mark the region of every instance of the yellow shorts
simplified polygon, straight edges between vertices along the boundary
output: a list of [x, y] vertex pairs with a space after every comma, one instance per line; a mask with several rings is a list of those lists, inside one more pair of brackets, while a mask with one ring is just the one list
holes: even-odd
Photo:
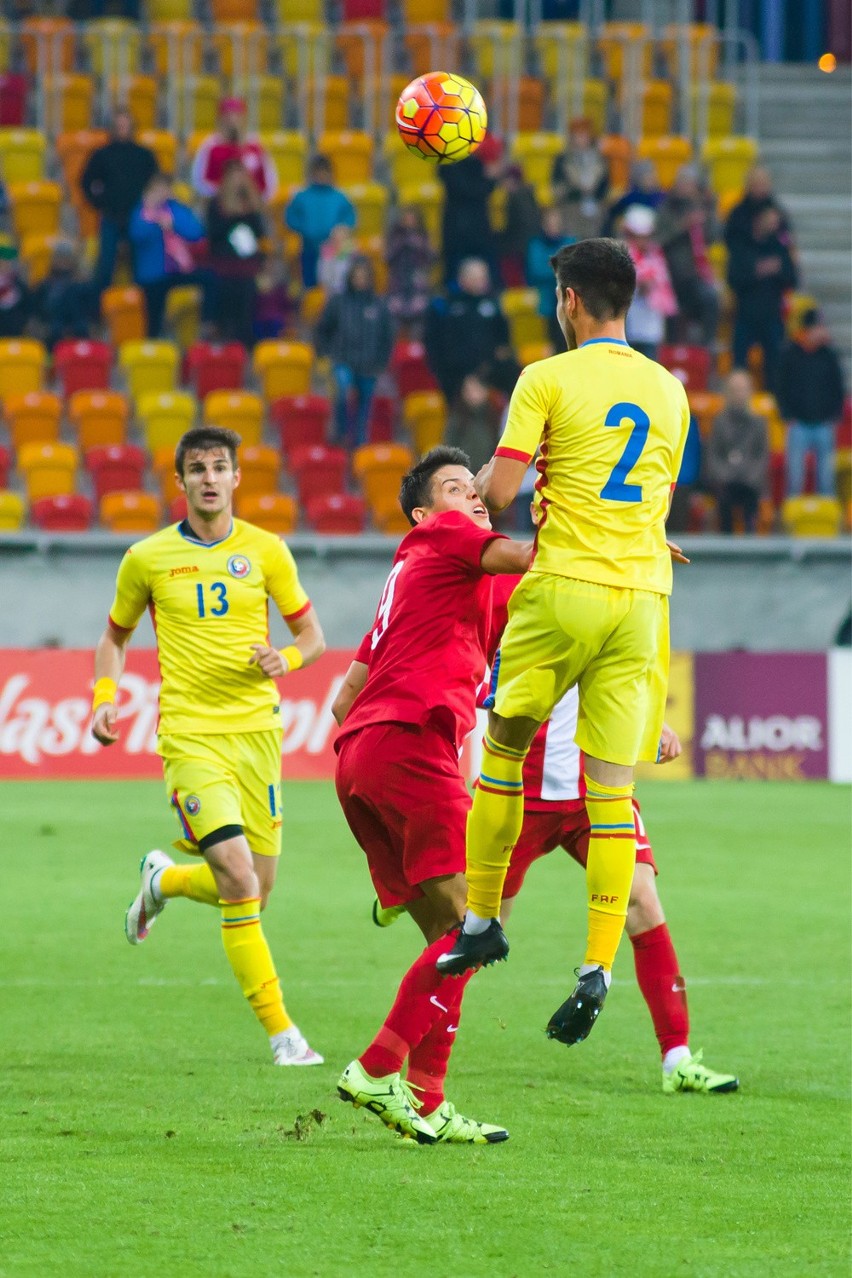
[[501, 646], [495, 710], [502, 718], [528, 717], [544, 723], [556, 704], [574, 684], [579, 686], [579, 716], [575, 740], [583, 751], [607, 762], [631, 766], [640, 760], [656, 761], [664, 716], [669, 668], [668, 597], [653, 592], [612, 587], [549, 574], [528, 573], [510, 598], [509, 618]]
[[183, 838], [174, 845], [195, 854], [200, 854], [199, 844], [221, 829], [241, 827], [254, 854], [279, 856], [281, 848], [281, 801], [280, 792], [282, 732], [278, 728], [242, 734], [214, 735], [160, 735], [157, 749], [162, 757], [167, 792], [182, 827]]

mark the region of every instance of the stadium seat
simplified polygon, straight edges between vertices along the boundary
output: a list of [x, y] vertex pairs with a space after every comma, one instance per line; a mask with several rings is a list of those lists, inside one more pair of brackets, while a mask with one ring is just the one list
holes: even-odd
[[113, 96], [127, 107], [132, 117], [137, 131], [146, 133], [156, 129], [161, 85], [158, 79], [149, 75], [129, 75], [113, 82]]
[[77, 215], [81, 236], [88, 237], [96, 234], [99, 222], [98, 214], [85, 199], [79, 185], [81, 174], [92, 151], [107, 142], [109, 136], [106, 131], [96, 128], [62, 133], [55, 139], [54, 148], [62, 170], [64, 185]]
[[516, 350], [526, 344], [544, 342], [547, 336], [546, 319], [538, 313], [539, 295], [537, 290], [529, 288], [506, 288], [501, 295], [501, 305], [509, 325], [512, 345]]
[[367, 510], [364, 501], [356, 496], [340, 493], [334, 493], [312, 498], [305, 507], [308, 523], [314, 531], [328, 535], [356, 535], [364, 531], [367, 520]]
[[304, 510], [311, 500], [331, 494], [340, 494], [344, 491], [349, 458], [345, 449], [323, 446], [295, 449], [289, 459], [290, 468], [296, 480], [300, 505]]
[[236, 509], [239, 517], [255, 525], [280, 536], [290, 533], [297, 527], [298, 513], [296, 502], [292, 496], [276, 492], [268, 493], [243, 493], [241, 485], [236, 494]]
[[328, 399], [318, 395], [284, 396], [272, 402], [269, 407], [270, 421], [279, 434], [281, 452], [288, 458], [298, 449], [325, 445], [326, 432], [331, 413], [331, 405]]
[[61, 73], [57, 75], [49, 75], [43, 84], [49, 112], [57, 132], [65, 132], [87, 129], [91, 127], [95, 88], [94, 80], [89, 76], [76, 73]]
[[414, 463], [414, 457], [410, 449], [400, 444], [389, 443], [385, 444], [366, 444], [355, 450], [352, 460], [353, 473], [358, 482], [374, 520], [378, 521], [378, 516], [393, 508], [398, 508], [398, 496], [402, 478]]
[[668, 135], [671, 131], [674, 96], [673, 86], [669, 81], [652, 79], [643, 83], [640, 107], [640, 128], [642, 137], [656, 137]]
[[553, 348], [549, 341], [539, 341], [525, 344], [516, 351], [519, 364], [523, 367], [543, 359], [547, 358], [553, 354]]
[[96, 499], [99, 503], [107, 492], [141, 489], [143, 483], [147, 459], [146, 451], [133, 443], [91, 448], [84, 456], [84, 465], [92, 479]]
[[26, 443], [17, 452], [17, 467], [24, 477], [28, 498], [32, 502], [43, 496], [54, 496], [73, 492], [78, 462], [78, 451], [68, 443], [55, 442], [51, 443]]
[[278, 450], [272, 447], [260, 444], [240, 447], [239, 464], [241, 476], [239, 488], [242, 493], [250, 495], [274, 492], [278, 485], [281, 466], [281, 456]]
[[442, 442], [446, 427], [446, 406], [442, 395], [436, 391], [414, 391], [404, 396], [402, 406], [402, 423], [411, 435], [415, 453], [420, 456]]
[[159, 77], [177, 81], [188, 75], [194, 75], [200, 73], [203, 57], [203, 34], [199, 23], [193, 19], [176, 19], [154, 23], [149, 34], [149, 45], [153, 58], [155, 72]]
[[356, 209], [358, 236], [384, 236], [389, 199], [388, 186], [372, 181], [368, 181], [345, 186], [344, 191]]
[[[323, 20], [307, 20], [296, 28], [283, 27], [268, 40], [270, 52], [278, 59], [286, 75], [291, 81], [301, 83], [304, 72], [305, 47], [328, 38], [328, 29], [323, 16]], [[312, 4], [318, 0], [310, 0]]]
[[588, 69], [588, 31], [584, 23], [567, 21], [549, 21], [540, 24], [535, 31], [533, 43], [544, 78], [552, 83], [559, 81], [574, 81], [585, 76]]
[[454, 23], [438, 19], [424, 23], [416, 22], [413, 29], [408, 28], [403, 36], [404, 47], [408, 56], [408, 62], [416, 73], [433, 66], [458, 67], [462, 62], [461, 33]]
[[160, 171], [170, 175], [174, 175], [177, 167], [178, 142], [175, 136], [167, 130], [157, 129], [148, 129], [139, 131], [137, 138], [139, 144], [147, 147], [154, 152]]
[[[633, 70], [646, 79], [651, 75], [652, 49], [649, 41], [650, 33], [648, 25], [642, 22], [609, 21], [602, 24], [597, 44], [598, 50], [602, 58], [607, 79], [618, 82], [622, 80], [626, 72]], [[629, 52], [637, 48], [642, 51], [637, 55], [638, 63], [632, 60]]]
[[282, 187], [299, 186], [304, 183], [307, 158], [307, 142], [303, 135], [295, 131], [277, 130], [260, 133], [260, 139], [274, 162], [277, 170], [279, 183]]
[[41, 390], [48, 353], [42, 343], [31, 339], [0, 339], [0, 401], [10, 394], [22, 394]]
[[475, 77], [489, 81], [496, 77], [504, 77], [512, 71], [512, 64], [508, 51], [519, 42], [521, 34], [517, 23], [510, 20], [486, 18], [476, 20], [468, 39], [475, 69]]
[[59, 184], [46, 181], [28, 181], [8, 183], [8, 193], [13, 228], [16, 236], [20, 239], [25, 235], [56, 235], [60, 227], [60, 217], [63, 195]]
[[221, 74], [226, 80], [245, 82], [248, 78], [255, 79], [258, 74], [266, 71], [268, 64], [268, 43], [266, 30], [255, 18], [219, 24], [209, 39], [209, 45], [215, 50]]
[[356, 236], [355, 245], [357, 254], [367, 258], [371, 264], [374, 275], [376, 292], [381, 295], [386, 293], [387, 289], [388, 275], [385, 237], [381, 235], [360, 236]]
[[21, 394], [9, 394], [3, 400], [3, 411], [13, 447], [17, 450], [24, 444], [32, 442], [50, 442], [58, 440], [63, 405], [57, 396], [42, 390]]
[[44, 531], [59, 532], [85, 532], [90, 528], [92, 521], [92, 505], [88, 498], [83, 495], [74, 493], [43, 496], [32, 501], [30, 515], [33, 524]]
[[80, 390], [104, 390], [109, 387], [113, 358], [113, 349], [107, 343], [83, 340], [66, 340], [56, 344], [53, 351], [54, 371], [64, 396], [68, 397]]
[[393, 438], [395, 421], [397, 413], [397, 400], [395, 395], [386, 395], [378, 394], [373, 396], [370, 407], [367, 431], [367, 442], [374, 444], [390, 442]]
[[161, 510], [159, 501], [154, 494], [138, 490], [118, 490], [105, 493], [99, 503], [100, 522], [109, 530], [118, 533], [152, 534], [161, 526]]
[[59, 236], [27, 235], [20, 242], [20, 260], [26, 271], [27, 282], [33, 288], [44, 281], [51, 268], [57, 246], [61, 241]]
[[516, 135], [511, 148], [511, 156], [521, 167], [527, 181], [537, 187], [550, 184], [554, 160], [565, 150], [566, 144], [562, 134], [554, 132], [539, 132]]
[[24, 499], [16, 492], [0, 490], [0, 532], [14, 532], [20, 530], [24, 522], [26, 509]]
[[199, 134], [204, 135], [214, 131], [216, 126], [218, 115], [218, 105], [221, 98], [221, 84], [219, 78], [212, 74], [181, 76], [180, 89], [178, 100], [179, 104], [178, 117], [181, 134], [186, 135]]
[[711, 356], [709, 350], [705, 347], [682, 345], [664, 345], [659, 346], [657, 357], [658, 361], [678, 378], [689, 392], [706, 390], [711, 372]]
[[693, 81], [712, 80], [717, 70], [719, 45], [718, 41], [719, 29], [710, 23], [691, 22], [681, 24], [671, 23], [664, 28], [660, 48], [671, 78], [677, 82], [684, 74], [683, 59], [688, 61], [688, 78]]
[[688, 399], [691, 412], [698, 422], [701, 437], [706, 438], [710, 431], [715, 416], [725, 408], [725, 398], [723, 394], [712, 392], [687, 390]]
[[4, 71], [0, 75], [0, 127], [22, 128], [25, 122], [28, 81], [26, 77], [16, 74], [10, 74]]
[[704, 144], [701, 151], [701, 160], [707, 171], [712, 189], [719, 195], [725, 192], [742, 190], [748, 173], [758, 159], [758, 146], [755, 139], [747, 137], [710, 137]]
[[[274, 0], [273, 8], [278, 20], [279, 24], [284, 25], [292, 23], [308, 23], [321, 24], [325, 22], [325, 7], [324, 0]], [[342, 17], [346, 20], [345, 9]]]
[[130, 410], [127, 398], [117, 391], [80, 390], [72, 394], [68, 403], [68, 417], [75, 430], [78, 446], [84, 454], [95, 447], [123, 444], [126, 439]]
[[172, 288], [168, 293], [165, 310], [165, 324], [175, 342], [183, 349], [190, 347], [198, 340], [201, 319], [202, 295], [200, 287], [196, 285], [186, 285]]
[[264, 405], [260, 397], [253, 392], [243, 391], [223, 391], [213, 391], [203, 401], [203, 418], [205, 423], [224, 427], [235, 431], [240, 434], [243, 444], [252, 446], [261, 444], [263, 429]]
[[326, 131], [319, 137], [317, 145], [319, 152], [329, 158], [333, 166], [335, 185], [345, 188], [356, 184], [370, 183], [372, 178], [373, 152], [373, 140], [366, 132], [346, 130], [339, 132]]
[[299, 306], [299, 317], [302, 324], [312, 329], [316, 323], [327, 301], [325, 289], [320, 285], [303, 290]]
[[386, 534], [399, 536], [404, 535], [411, 530], [411, 525], [399, 504], [398, 497], [394, 503], [372, 512], [373, 520], [378, 530]]
[[633, 158], [633, 148], [628, 138], [617, 134], [606, 134], [599, 139], [599, 148], [601, 153], [608, 162], [611, 191], [615, 193], [623, 192], [628, 188], [630, 179], [630, 170]]
[[9, 449], [0, 444], [0, 490], [6, 490], [8, 483], [9, 475], [11, 467], [11, 455]]
[[256, 22], [258, 18], [257, 0], [210, 0], [211, 15], [214, 23], [219, 24], [225, 23]]
[[693, 135], [704, 136], [713, 139], [733, 136], [737, 103], [737, 91], [735, 86], [729, 82], [719, 81], [706, 84], [697, 83], [692, 85], [690, 91], [690, 108], [691, 112], [690, 125]]
[[583, 86], [582, 107], [582, 114], [590, 119], [598, 135], [603, 134], [607, 125], [609, 94], [607, 82], [599, 79], [586, 79]]
[[667, 136], [643, 138], [636, 145], [636, 158], [640, 160], [649, 160], [654, 164], [660, 184], [664, 189], [669, 189], [673, 184], [679, 169], [692, 160], [693, 153], [691, 143], [688, 138], [668, 135]]
[[421, 342], [397, 342], [393, 350], [389, 368], [395, 376], [399, 397], [405, 401], [412, 393], [420, 391], [437, 391], [438, 386], [426, 360], [425, 348]]
[[187, 515], [187, 504], [185, 494], [179, 493], [170, 500], [167, 507], [167, 518], [166, 523], [178, 523], [185, 519]]
[[74, 61], [74, 27], [72, 22], [64, 17], [30, 17], [25, 19], [21, 25], [20, 41], [26, 65], [31, 77], [53, 71], [71, 71]]
[[372, 64], [375, 73], [381, 65], [382, 46], [389, 33], [389, 26], [385, 21], [369, 20], [352, 24], [342, 23], [337, 28], [336, 46], [344, 64], [347, 75], [352, 82], [360, 83]]
[[306, 124], [311, 133], [320, 133], [325, 130], [344, 131], [348, 129], [350, 122], [349, 116], [351, 95], [349, 83], [344, 75], [326, 75], [323, 80], [317, 82], [309, 81], [307, 88], [307, 101]]
[[417, 152], [410, 149], [401, 143], [398, 132], [394, 129], [385, 135], [382, 144], [383, 159], [388, 169], [392, 185], [398, 190], [408, 184], [415, 186], [430, 179], [431, 169], [429, 162]]
[[118, 362], [126, 381], [130, 395], [135, 400], [142, 394], [158, 391], [171, 391], [176, 387], [180, 353], [174, 345], [166, 341], [123, 341], [119, 347]]
[[85, 24], [83, 42], [87, 50], [90, 65], [98, 76], [110, 79], [118, 75], [132, 73], [138, 70], [141, 40], [140, 25], [127, 19], [116, 17], [94, 18]]
[[242, 389], [247, 361], [247, 353], [241, 343], [233, 342], [221, 344], [198, 342], [189, 348], [184, 356], [183, 377], [201, 401], [211, 392], [223, 390], [233, 391]]
[[37, 182], [43, 180], [47, 141], [42, 133], [33, 129], [0, 129], [0, 173], [7, 187], [13, 183]]
[[193, 15], [193, 0], [148, 0], [147, 7], [147, 17], [149, 22], [156, 23], [174, 21], [185, 21], [191, 19]]
[[143, 341], [147, 332], [147, 319], [145, 299], [141, 289], [135, 286], [113, 286], [104, 290], [101, 296], [101, 312], [109, 333], [109, 340], [114, 347], [120, 347], [125, 343]]
[[751, 396], [750, 405], [752, 411], [766, 419], [770, 452], [784, 453], [786, 446], [786, 427], [779, 411], [776, 399], [770, 392], [758, 392]]
[[838, 536], [841, 528], [842, 514], [840, 503], [833, 497], [807, 495], [787, 498], [784, 502], [781, 511], [783, 523], [788, 532], [793, 536], [831, 538]]
[[177, 498], [183, 496], [182, 492], [178, 487], [175, 475], [175, 449], [170, 446], [162, 446], [152, 451], [151, 457], [151, 468], [156, 479], [163, 499], [166, 504], [170, 504]]
[[150, 451], [167, 446], [174, 448], [183, 434], [195, 424], [196, 400], [190, 393], [179, 391], [152, 391], [140, 395], [136, 402], [136, 411], [146, 445]]
[[256, 77], [255, 84], [257, 119], [257, 131], [274, 131], [282, 127], [285, 114], [285, 84], [280, 75], [261, 74]]
[[266, 340], [258, 343], [255, 348], [253, 358], [254, 371], [262, 383], [264, 395], [267, 401], [294, 395], [307, 395], [310, 391], [311, 375], [314, 355], [312, 347], [305, 343]]

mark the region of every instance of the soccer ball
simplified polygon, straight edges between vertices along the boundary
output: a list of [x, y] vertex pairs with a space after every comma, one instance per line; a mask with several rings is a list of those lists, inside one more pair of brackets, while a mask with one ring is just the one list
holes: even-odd
[[475, 152], [485, 137], [487, 124], [487, 111], [481, 95], [474, 85], [459, 75], [445, 72], [430, 72], [413, 80], [403, 91], [397, 104], [395, 117], [399, 133], [406, 146], [421, 157], [440, 163], [453, 163], [464, 159]]

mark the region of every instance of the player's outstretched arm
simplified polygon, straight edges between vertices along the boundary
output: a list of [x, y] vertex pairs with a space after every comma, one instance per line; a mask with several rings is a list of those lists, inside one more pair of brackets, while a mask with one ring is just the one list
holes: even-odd
[[95, 656], [92, 735], [103, 745], [107, 746], [118, 740], [116, 699], [117, 687], [124, 669], [126, 650], [132, 631], [123, 631], [109, 624], [96, 645]]
[[295, 642], [281, 650], [260, 643], [251, 645], [253, 654], [249, 660], [249, 665], [258, 665], [264, 674], [271, 678], [279, 678], [317, 660], [325, 650], [326, 646], [323, 632], [315, 609], [311, 607], [303, 614], [287, 623]]
[[528, 570], [531, 562], [534, 546], [533, 542], [518, 542], [502, 536], [488, 543], [482, 554], [481, 565], [485, 572], [493, 575], [502, 574], [522, 574]]
[[518, 492], [529, 465], [529, 461], [495, 455], [478, 473], [474, 480], [474, 486], [490, 513], [499, 513], [511, 504]]
[[354, 701], [366, 684], [369, 669], [366, 663], [354, 660], [347, 671], [342, 684], [332, 705], [331, 712], [338, 726], [342, 726], [345, 719]]

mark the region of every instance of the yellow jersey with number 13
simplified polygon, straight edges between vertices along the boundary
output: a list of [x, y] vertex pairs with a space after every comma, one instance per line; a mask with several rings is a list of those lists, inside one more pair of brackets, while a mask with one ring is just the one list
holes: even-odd
[[671, 558], [665, 544], [665, 525], [671, 488], [679, 472], [689, 426], [689, 408], [683, 385], [664, 368], [616, 339], [592, 339], [578, 348], [526, 366], [516, 385], [497, 455], [529, 462], [539, 448], [537, 495], [541, 511], [531, 572], [554, 574], [607, 585], [670, 594], [672, 586]]
[[227, 537], [210, 545], [196, 540], [187, 521], [164, 529], [134, 544], [126, 553], [119, 568], [110, 621], [118, 630], [133, 630], [147, 607], [155, 627], [161, 678], [159, 731], [163, 734], [228, 734], [268, 730], [280, 724], [278, 685], [250, 661], [253, 643], [268, 643], [268, 598], [272, 599], [287, 622], [296, 619], [311, 606], [300, 582], [291, 552], [277, 536], [236, 518]]

